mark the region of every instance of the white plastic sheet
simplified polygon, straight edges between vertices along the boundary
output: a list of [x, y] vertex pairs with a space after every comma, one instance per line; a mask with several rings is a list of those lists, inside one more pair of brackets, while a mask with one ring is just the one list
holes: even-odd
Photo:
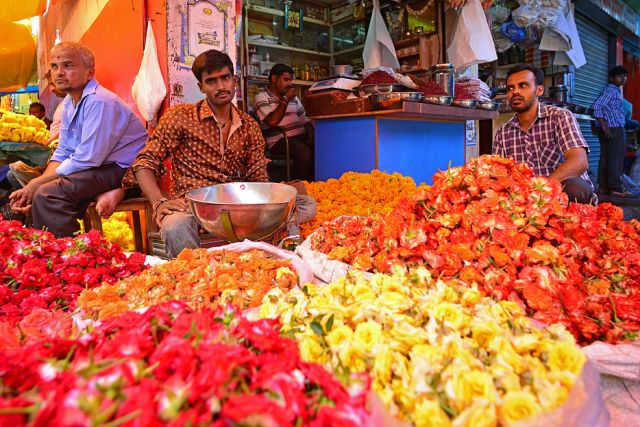
[[147, 28], [147, 34], [144, 52], [140, 68], [132, 87], [132, 96], [143, 118], [148, 122], [154, 121], [157, 113], [167, 93], [165, 82], [160, 69], [160, 65], [158, 59], [156, 44], [151, 22], [149, 22]]
[[479, 0], [469, 0], [462, 8], [458, 17], [451, 42], [447, 50], [447, 54], [450, 62], [454, 64], [456, 70], [461, 71], [472, 65], [495, 61], [497, 56], [492, 36], [483, 10]]
[[364, 69], [380, 66], [394, 68], [399, 68], [400, 64], [397, 58], [394, 45], [383, 18], [380, 12], [379, 0], [373, 0], [373, 12], [371, 18], [363, 51]]

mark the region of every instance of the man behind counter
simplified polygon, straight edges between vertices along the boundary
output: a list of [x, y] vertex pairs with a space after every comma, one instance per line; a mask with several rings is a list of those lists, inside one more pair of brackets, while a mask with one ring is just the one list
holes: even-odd
[[[185, 193], [198, 188], [215, 184], [242, 181], [267, 182], [267, 173], [264, 140], [259, 127], [255, 120], [232, 105], [236, 87], [236, 78], [233, 73], [233, 63], [227, 54], [214, 50], [209, 50], [197, 56], [191, 68], [205, 99], [195, 104], [178, 105], [170, 108], [161, 118], [158, 126], [149, 138], [145, 147], [139, 154], [123, 181], [124, 187], [133, 187], [137, 183], [152, 205], [154, 219], [157, 224], [168, 255], [173, 258], [185, 248], [199, 248], [198, 222], [190, 210], [184, 198]], [[171, 185], [170, 195], [164, 196], [157, 181], [165, 172], [163, 161], [168, 158], [172, 160]]]
[[265, 132], [267, 146], [272, 153], [280, 155], [286, 154], [286, 146], [282, 133], [278, 128], [283, 128], [288, 138], [291, 156], [293, 161], [293, 178], [310, 181], [314, 180], [314, 160], [313, 127], [306, 115], [304, 108], [292, 86], [293, 78], [293, 69], [285, 64], [275, 64], [271, 69], [269, 76], [269, 84], [264, 90], [256, 95], [254, 101], [254, 109], [261, 123], [261, 129]]
[[551, 178], [561, 182], [563, 190], [571, 201], [585, 204], [597, 201], [594, 196], [593, 187], [588, 175], [588, 161], [587, 156], [588, 146], [573, 115], [566, 109], [540, 104], [537, 98], [544, 93], [544, 75], [542, 71], [529, 65], [522, 65], [512, 68], [507, 74], [507, 98], [510, 106], [516, 113], [513, 118], [498, 128], [493, 143], [493, 153], [503, 157], [509, 157], [519, 163], [528, 163], [535, 175]]

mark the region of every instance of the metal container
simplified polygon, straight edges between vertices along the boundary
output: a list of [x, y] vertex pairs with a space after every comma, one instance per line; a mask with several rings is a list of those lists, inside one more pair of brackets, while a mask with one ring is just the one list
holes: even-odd
[[478, 101], [477, 106], [477, 108], [493, 111], [498, 110], [500, 106], [500, 102], [490, 101]]
[[423, 97], [424, 101], [428, 103], [439, 105], [451, 105], [453, 101], [453, 97], [449, 96], [433, 95], [428, 95]]
[[390, 109], [401, 108], [404, 101], [416, 102], [420, 102], [422, 98], [422, 93], [418, 92], [393, 92], [391, 93], [373, 95], [372, 94], [370, 98], [376, 107], [382, 109]]
[[453, 104], [453, 105], [466, 108], [475, 108], [478, 104], [478, 100], [473, 99], [459, 100], [454, 99]]
[[438, 64], [431, 67], [428, 72], [430, 79], [442, 87], [445, 92], [448, 96], [455, 97], [455, 69], [453, 64], [447, 63], [443, 64]]
[[405, 86], [397, 84], [372, 84], [364, 85], [360, 84], [356, 89], [360, 94], [360, 96], [376, 95], [384, 93], [399, 92], [404, 92], [409, 90]]
[[550, 96], [560, 102], [567, 102], [568, 89], [567, 86], [563, 85], [557, 85], [555, 86], [551, 86], [549, 90]]
[[297, 193], [296, 189], [290, 185], [275, 183], [237, 182], [216, 185], [200, 188], [189, 192], [185, 195], [193, 213], [204, 229], [217, 236], [232, 242], [240, 241], [245, 239], [254, 240], [259, 240], [271, 235], [284, 226], [292, 211]]

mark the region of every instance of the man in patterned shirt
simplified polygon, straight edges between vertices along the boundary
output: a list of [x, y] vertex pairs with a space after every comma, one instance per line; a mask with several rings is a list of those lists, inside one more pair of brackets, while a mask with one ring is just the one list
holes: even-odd
[[596, 203], [593, 186], [588, 176], [587, 144], [582, 135], [575, 119], [568, 110], [540, 104], [537, 98], [544, 93], [544, 76], [541, 70], [528, 65], [513, 67], [507, 74], [507, 98], [511, 107], [516, 113], [513, 118], [498, 128], [493, 143], [493, 153], [500, 156], [509, 157], [519, 163], [528, 163], [535, 175], [547, 177], [560, 181], [570, 201], [581, 203]]
[[286, 153], [286, 147], [282, 133], [278, 128], [283, 128], [289, 142], [290, 151], [293, 162], [293, 178], [310, 181], [314, 180], [314, 160], [313, 127], [306, 115], [304, 108], [292, 86], [293, 76], [293, 69], [285, 64], [275, 64], [270, 70], [268, 86], [261, 92], [255, 96], [253, 107], [261, 123], [261, 129], [265, 132], [267, 147], [272, 153], [281, 155]]
[[[234, 67], [228, 55], [215, 50], [210, 50], [197, 56], [191, 68], [206, 99], [194, 104], [178, 105], [171, 108], [163, 115], [157, 127], [138, 156], [122, 182], [125, 187], [135, 186], [136, 182], [153, 206], [153, 217], [160, 229], [160, 233], [169, 256], [175, 257], [185, 248], [199, 248], [198, 223], [183, 197], [190, 190], [215, 184], [239, 181], [266, 182], [268, 178], [266, 166], [268, 162], [265, 156], [265, 143], [259, 127], [255, 120], [232, 105], [236, 87], [236, 78], [233, 73]], [[170, 195], [164, 196], [157, 181], [166, 173], [163, 162], [168, 157], [172, 162]]]
[[624, 66], [616, 66], [609, 71], [609, 82], [593, 105], [596, 122], [596, 133], [600, 142], [600, 154], [598, 172], [599, 191], [604, 194], [609, 193], [613, 196], [624, 196], [628, 194], [624, 192], [621, 179], [626, 145], [625, 114], [621, 87], [626, 83], [628, 72]]

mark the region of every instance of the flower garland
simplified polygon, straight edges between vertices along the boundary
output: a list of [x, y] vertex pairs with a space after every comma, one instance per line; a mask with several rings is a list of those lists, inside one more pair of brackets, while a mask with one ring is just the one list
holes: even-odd
[[323, 287], [311, 285], [286, 292], [271, 290], [265, 298], [259, 314], [264, 317], [280, 316], [283, 332], [297, 337], [303, 359], [331, 367], [338, 377], [365, 372], [371, 372], [374, 390], [393, 414], [417, 426], [438, 425], [482, 425], [507, 425], [559, 407], [566, 401], [586, 361], [570, 333], [560, 324], [541, 329], [536, 327], [515, 302], [495, 302], [476, 289], [455, 281], [435, 281], [423, 266], [408, 274], [391, 276], [378, 274], [369, 280], [358, 274], [351, 274]]
[[122, 278], [138, 273], [145, 269], [145, 258], [143, 254], [135, 253], [127, 257], [117, 244], [112, 244], [104, 240], [96, 230], [70, 238], [57, 239], [50, 232], [24, 227], [19, 221], [5, 221], [0, 219], [0, 319], [15, 323], [19, 321], [37, 308], [52, 310], [75, 310], [77, 297], [83, 290], [92, 288], [104, 282], [113, 283]]
[[636, 338], [640, 327], [640, 227], [640, 221], [623, 222], [622, 210], [606, 203], [596, 207], [568, 202], [559, 182], [535, 176], [528, 166], [497, 157], [483, 156], [464, 166], [437, 173], [432, 187], [411, 198], [402, 200], [390, 214], [373, 218], [341, 218], [325, 225], [312, 239], [312, 248], [367, 271], [388, 272], [416, 265], [426, 265], [436, 274], [476, 283], [484, 293], [498, 299], [508, 299], [526, 307], [528, 314], [548, 324], [560, 321], [566, 325], [582, 344], [602, 339], [612, 343]]
[[19, 426], [121, 425], [164, 426], [204, 425], [218, 427], [234, 425], [323, 426], [359, 426], [367, 424], [368, 416], [363, 403], [369, 387], [367, 375], [352, 378], [353, 387], [347, 389], [321, 366], [300, 360], [297, 342], [280, 336], [278, 322], [270, 320], [250, 321], [233, 309], [207, 309], [195, 314], [183, 303], [175, 301], [151, 308], [143, 313], [130, 312], [65, 338], [47, 338], [20, 346], [17, 340], [21, 333], [18, 329], [9, 330], [0, 322], [0, 327], [6, 334], [0, 342], [0, 370], [3, 374], [0, 398], [0, 414], [4, 425]]
[[100, 287], [84, 291], [78, 298], [78, 306], [87, 313], [102, 319], [121, 314], [127, 311], [146, 308], [172, 299], [184, 301], [191, 307], [196, 309], [214, 306], [220, 303], [232, 303], [243, 308], [248, 308], [258, 306], [266, 292], [274, 287], [289, 290], [298, 283], [298, 276], [289, 260], [273, 258], [259, 249], [243, 252], [195, 250], [186, 249], [175, 259], [151, 268], [139, 275], [122, 280], [114, 284], [106, 284]]

